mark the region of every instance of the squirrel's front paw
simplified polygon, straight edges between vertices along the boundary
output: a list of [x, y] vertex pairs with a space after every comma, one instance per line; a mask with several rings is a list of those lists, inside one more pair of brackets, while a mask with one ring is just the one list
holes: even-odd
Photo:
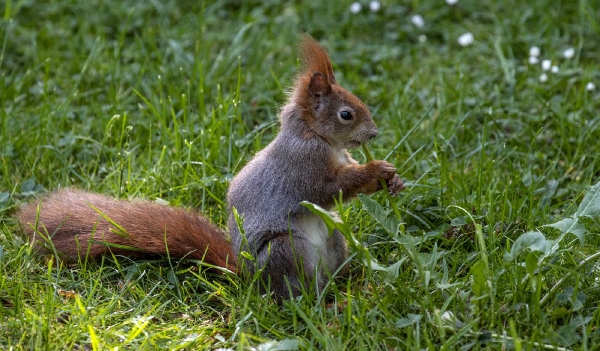
[[377, 161], [371, 161], [376, 163], [378, 167], [377, 174], [377, 178], [379, 179], [383, 179], [387, 181], [393, 179], [395, 175], [397, 170], [396, 170], [395, 166], [388, 162], [379, 160]]
[[387, 181], [388, 190], [390, 195], [393, 196], [397, 195], [397, 194], [405, 188], [404, 184], [398, 175], [399, 174], [395, 174], [392, 178]]

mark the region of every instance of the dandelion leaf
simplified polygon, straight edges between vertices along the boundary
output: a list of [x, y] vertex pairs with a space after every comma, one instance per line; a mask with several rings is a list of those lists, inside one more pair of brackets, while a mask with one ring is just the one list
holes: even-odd
[[343, 222], [332, 213], [315, 204], [311, 203], [307, 201], [304, 201], [299, 204], [309, 209], [312, 213], [316, 215], [323, 220], [326, 225], [328, 229], [329, 235], [332, 235], [334, 229], [338, 228], [343, 225]]
[[389, 278], [395, 279], [398, 277], [400, 269], [401, 264], [408, 258], [406, 256], [395, 263], [389, 266], [385, 266], [381, 265], [378, 261], [372, 258], [370, 262], [370, 266], [372, 270], [379, 271], [383, 272], [388, 275]]
[[587, 231], [585, 227], [578, 218], [569, 217], [561, 220], [555, 223], [547, 225], [547, 226], [555, 228], [559, 230], [564, 234], [571, 233], [575, 235], [580, 241], [583, 245], [584, 236]]
[[504, 258], [504, 262], [510, 262], [514, 260], [518, 255], [527, 250], [535, 252], [540, 252], [544, 254], [548, 253], [552, 246], [553, 241], [546, 239], [544, 235], [540, 232], [536, 231], [531, 231], [523, 234], [514, 242], [509, 253], [505, 253]]
[[367, 196], [359, 193], [358, 197], [362, 205], [373, 217], [390, 235], [394, 236], [398, 235], [400, 222], [399, 219], [390, 214], [390, 210], [385, 210], [381, 205]]
[[568, 233], [574, 234], [579, 239], [582, 244], [584, 243], [584, 236], [587, 232], [585, 225], [580, 219], [583, 217], [588, 217], [596, 219], [600, 216], [600, 181], [593, 186], [589, 190], [585, 195], [576, 212], [571, 217], [565, 218], [555, 223], [547, 225], [547, 226], [555, 228], [562, 232], [561, 238]]
[[591, 187], [591, 189], [587, 192], [577, 210], [576, 216], [581, 216], [596, 217], [600, 216], [600, 182]]

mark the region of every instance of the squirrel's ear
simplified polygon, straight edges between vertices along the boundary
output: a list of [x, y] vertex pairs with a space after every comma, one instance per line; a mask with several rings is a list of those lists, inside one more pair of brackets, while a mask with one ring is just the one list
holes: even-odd
[[317, 96], [321, 96], [327, 94], [331, 89], [331, 87], [327, 80], [326, 76], [320, 72], [317, 72], [312, 75], [308, 88], [308, 89], [312, 95]]
[[336, 84], [335, 76], [334, 75], [331, 62], [326, 50], [314, 39], [309, 34], [305, 34], [301, 37], [300, 46], [300, 50], [303, 67], [302, 73], [310, 75], [312, 78], [317, 73], [323, 74], [326, 85]]

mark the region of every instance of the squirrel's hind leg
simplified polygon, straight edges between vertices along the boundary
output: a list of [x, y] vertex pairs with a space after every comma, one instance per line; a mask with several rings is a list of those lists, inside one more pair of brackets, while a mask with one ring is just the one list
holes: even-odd
[[320, 265], [320, 258], [311, 242], [303, 238], [285, 233], [281, 233], [259, 249], [255, 254], [255, 263], [246, 261], [245, 264], [250, 266], [245, 268], [251, 275], [257, 269], [261, 270], [261, 276], [259, 280], [260, 289], [263, 294], [269, 290], [278, 301], [300, 295], [306, 290], [316, 288], [321, 291], [327, 281], [327, 277], [322, 271]]

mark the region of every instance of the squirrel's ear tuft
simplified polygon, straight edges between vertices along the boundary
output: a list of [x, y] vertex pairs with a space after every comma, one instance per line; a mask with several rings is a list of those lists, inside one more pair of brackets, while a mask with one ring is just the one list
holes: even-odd
[[326, 88], [329, 89], [329, 86], [336, 83], [332, 68], [332, 64], [326, 51], [317, 41], [307, 34], [303, 34], [300, 43], [300, 50], [303, 67], [301, 75], [303, 75], [311, 77], [311, 85], [313, 79], [317, 73], [321, 73], [323, 77]]

